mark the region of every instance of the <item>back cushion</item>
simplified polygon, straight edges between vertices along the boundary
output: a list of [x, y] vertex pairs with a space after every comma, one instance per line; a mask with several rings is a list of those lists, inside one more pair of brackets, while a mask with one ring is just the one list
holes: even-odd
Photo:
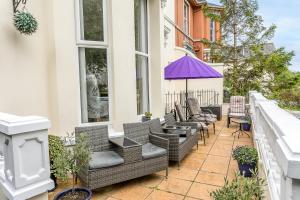
[[233, 113], [245, 113], [245, 97], [241, 96], [232, 96], [230, 99], [230, 112]]

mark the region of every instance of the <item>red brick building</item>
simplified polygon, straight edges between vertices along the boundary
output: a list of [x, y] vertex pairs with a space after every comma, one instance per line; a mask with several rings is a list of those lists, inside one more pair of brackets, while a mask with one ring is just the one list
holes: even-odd
[[205, 0], [175, 0], [175, 18], [177, 27], [176, 32], [176, 45], [187, 49], [195, 53], [199, 59], [210, 62], [214, 62], [209, 58], [209, 49], [199, 41], [203, 39], [207, 39], [213, 41], [221, 39], [221, 34], [220, 23], [212, 19], [205, 15], [204, 10], [205, 7], [211, 11], [218, 13], [222, 12], [223, 8], [222, 6], [210, 3]]

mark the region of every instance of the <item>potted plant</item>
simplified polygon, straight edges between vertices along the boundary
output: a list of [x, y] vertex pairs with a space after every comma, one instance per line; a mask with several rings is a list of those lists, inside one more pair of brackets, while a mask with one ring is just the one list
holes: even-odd
[[252, 122], [251, 119], [251, 117], [248, 113], [245, 118], [246, 121], [248, 121], [248, 123], [244, 123], [242, 124], [244, 132], [245, 131], [250, 131]]
[[53, 166], [53, 162], [54, 158], [58, 156], [62, 153], [64, 149], [64, 145], [63, 142], [60, 137], [52, 135], [50, 135], [48, 136], [49, 146], [49, 156], [50, 162], [51, 174], [50, 178], [54, 181], [55, 186], [54, 187], [51, 191], [55, 190], [57, 186], [57, 179], [53, 172], [54, 168]]
[[257, 171], [256, 171], [253, 178], [246, 178], [238, 174], [236, 174], [234, 179], [229, 183], [226, 179], [224, 186], [210, 193], [210, 196], [215, 200], [261, 200], [265, 199], [264, 193], [265, 181], [265, 180], [259, 177]]
[[148, 121], [151, 120], [152, 114], [151, 112], [145, 112], [144, 116], [142, 118], [142, 122]]
[[233, 157], [236, 161], [237, 160], [240, 173], [240, 174], [245, 176], [246, 177], [251, 177], [252, 175], [253, 170], [256, 168], [258, 160], [258, 155], [257, 151], [254, 147], [242, 146], [237, 146], [233, 151]]
[[91, 158], [87, 140], [86, 134], [81, 134], [76, 140], [76, 144], [67, 148], [65, 146], [63, 152], [58, 156], [54, 158], [53, 166], [54, 166], [54, 175], [64, 181], [67, 181], [69, 177], [68, 174], [72, 174], [72, 188], [61, 192], [55, 196], [54, 200], [63, 200], [67, 199], [78, 200], [91, 200], [92, 193], [89, 189], [85, 188], [75, 188], [75, 178], [77, 173], [79, 173], [80, 169], [84, 167], [87, 167], [89, 162]]

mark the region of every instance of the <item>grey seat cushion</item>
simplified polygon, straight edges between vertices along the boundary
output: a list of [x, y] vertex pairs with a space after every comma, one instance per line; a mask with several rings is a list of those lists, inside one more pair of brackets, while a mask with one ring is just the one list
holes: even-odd
[[209, 129], [208, 128], [208, 127], [205, 123], [201, 122], [197, 122], [199, 123], [197, 125], [199, 129], [203, 128], [205, 130]]
[[179, 144], [183, 144], [186, 140], [186, 137], [179, 137]]
[[167, 153], [166, 149], [164, 149], [160, 147], [156, 146], [151, 143], [147, 143], [143, 145], [142, 146], [142, 155], [143, 159], [148, 159], [161, 156], [167, 154]]
[[109, 167], [121, 164], [125, 163], [124, 162], [124, 160], [120, 155], [113, 151], [104, 151], [100, 152], [93, 152], [91, 155], [91, 159], [89, 163], [89, 168], [92, 169], [98, 169], [100, 168]]

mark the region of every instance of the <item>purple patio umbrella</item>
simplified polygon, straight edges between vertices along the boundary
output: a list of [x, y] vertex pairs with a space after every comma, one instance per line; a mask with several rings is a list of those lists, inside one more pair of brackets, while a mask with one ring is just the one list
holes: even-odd
[[[165, 67], [164, 72], [164, 79], [167, 80], [185, 79], [186, 81], [186, 94], [185, 92], [186, 100], [186, 109], [187, 107], [188, 87], [188, 79], [192, 79], [213, 78], [221, 78], [224, 76], [218, 72], [214, 69], [202, 61], [187, 55], [171, 63], [167, 66]], [[186, 117], [187, 115], [187, 109], [186, 110]]]

